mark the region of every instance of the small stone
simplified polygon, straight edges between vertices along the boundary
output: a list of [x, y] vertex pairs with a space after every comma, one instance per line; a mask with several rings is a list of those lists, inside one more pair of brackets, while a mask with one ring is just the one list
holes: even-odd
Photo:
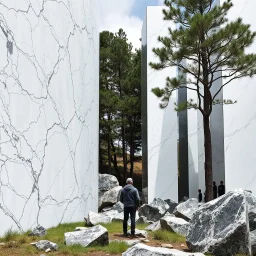
[[182, 247], [186, 247], [186, 245], [184, 244], [179, 245]]
[[161, 244], [161, 247], [172, 249], [174, 247], [170, 244]]
[[35, 247], [36, 245], [37, 249], [46, 251], [48, 249], [56, 251], [58, 250], [58, 245], [55, 243], [51, 242], [47, 240], [41, 240], [37, 242], [36, 241]]
[[151, 241], [147, 239], [146, 239], [141, 242], [148, 243]]
[[46, 253], [51, 251], [51, 249], [49, 248], [45, 250]]
[[41, 237], [45, 235], [46, 235], [46, 229], [40, 225], [39, 225], [34, 229], [33, 229], [31, 233], [30, 232], [29, 236], [37, 236]]
[[4, 246], [6, 244], [4, 243], [0, 243], [0, 246]]

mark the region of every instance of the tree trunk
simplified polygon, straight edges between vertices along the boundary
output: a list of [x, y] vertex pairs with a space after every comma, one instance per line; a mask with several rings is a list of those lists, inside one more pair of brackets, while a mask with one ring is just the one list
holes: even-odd
[[203, 122], [204, 128], [204, 137], [205, 157], [205, 176], [206, 196], [206, 202], [207, 202], [213, 199], [213, 184], [212, 165], [212, 145], [211, 140], [210, 121], [210, 116], [206, 115], [208, 116], [204, 116]]
[[117, 159], [116, 150], [112, 139], [111, 138], [111, 143], [113, 154], [113, 163], [116, 174], [119, 178], [119, 180], [121, 179], [121, 175], [120, 175], [117, 163]]
[[111, 171], [111, 158], [112, 160], [111, 151], [111, 129], [109, 125], [109, 124], [111, 120], [110, 114], [108, 114], [108, 173], [111, 174], [112, 174]]
[[131, 179], [133, 177], [134, 165], [134, 125], [132, 128], [132, 122], [130, 119], [130, 175]]
[[[127, 174], [127, 159], [126, 148], [125, 133], [125, 126], [123, 122], [122, 127], [122, 147], [123, 163], [123, 184], [126, 184]], [[122, 116], [123, 121], [125, 119], [123, 119], [124, 117]]]

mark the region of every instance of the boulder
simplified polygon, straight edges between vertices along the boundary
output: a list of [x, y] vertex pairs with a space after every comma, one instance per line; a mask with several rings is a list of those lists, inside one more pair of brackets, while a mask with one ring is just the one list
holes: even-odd
[[40, 225], [39, 225], [34, 229], [33, 229], [31, 233], [30, 232], [29, 236], [37, 236], [41, 237], [45, 235], [47, 234], [45, 233], [47, 233], [45, 228]]
[[160, 219], [160, 224], [162, 229], [165, 229], [169, 231], [174, 232], [177, 234], [184, 236], [186, 236], [188, 232], [189, 226], [189, 222], [181, 218], [178, 218], [174, 216], [164, 216], [164, 217]]
[[178, 204], [179, 203], [177, 203], [174, 201], [170, 199], [166, 199], [164, 200], [169, 206], [168, 212], [172, 214], [174, 210]]
[[144, 224], [148, 222], [146, 217], [144, 216], [140, 216], [138, 220], [137, 219], [136, 224]]
[[204, 254], [200, 253], [189, 253], [181, 251], [174, 249], [170, 249], [158, 247], [153, 247], [140, 243], [132, 247], [122, 254], [122, 256], [135, 256], [133, 255], [140, 256], [183, 256], [204, 256]]
[[160, 221], [156, 221], [158, 222], [155, 222], [146, 227], [145, 230], [150, 231], [156, 231], [161, 229], [161, 226]]
[[141, 197], [143, 205], [144, 204], [148, 204], [148, 188], [146, 187], [142, 189], [142, 196]]
[[39, 241], [34, 244], [37, 248], [37, 249], [47, 251], [45, 250], [49, 251], [49, 250], [53, 251], [57, 251], [58, 249], [58, 245], [55, 243], [51, 242], [47, 240], [41, 240]]
[[90, 246], [93, 245], [99, 245], [104, 246], [109, 244], [108, 233], [107, 229], [101, 225], [97, 225], [97, 226], [92, 227], [85, 230], [72, 232], [68, 232], [64, 234], [65, 240], [65, 244], [68, 246], [76, 244], [78, 244], [84, 247]]
[[189, 199], [184, 202], [177, 205], [173, 212], [173, 214], [177, 217], [185, 219], [187, 221], [189, 221], [192, 217], [193, 213], [198, 209], [198, 200], [196, 198], [192, 198], [190, 199]]
[[112, 210], [116, 210], [120, 213], [124, 211], [124, 206], [122, 202], [118, 201], [112, 208]]
[[251, 245], [252, 255], [256, 255], [256, 230], [255, 230], [251, 232], [250, 231], [250, 235]]
[[252, 193], [248, 191], [244, 191], [244, 193], [245, 193], [248, 206], [248, 211], [249, 223], [250, 231], [256, 230], [256, 195], [255, 197]]
[[98, 186], [99, 191], [107, 191], [115, 187], [119, 186], [119, 183], [116, 177], [112, 175], [108, 174], [99, 174], [99, 182]]
[[87, 223], [89, 225], [96, 225], [100, 223], [111, 223], [112, 219], [112, 218], [103, 214], [99, 213], [91, 212], [91, 210], [88, 214]]
[[99, 211], [100, 211], [104, 208], [108, 206], [112, 206], [118, 202], [119, 200], [120, 193], [122, 188], [121, 186], [118, 186], [111, 189], [104, 193], [100, 200], [99, 205]]
[[[147, 231], [143, 230], [135, 229], [135, 235], [142, 238], [147, 238], [148, 236], [148, 235]], [[126, 233], [129, 235], [131, 235], [131, 230], [130, 230]]]
[[109, 206], [104, 208], [100, 211], [102, 212], [106, 212], [112, 210], [113, 207], [111, 206]]
[[193, 215], [193, 217], [190, 222], [190, 228], [187, 237], [187, 242], [188, 248], [192, 251], [208, 252], [214, 255], [221, 255], [230, 256], [240, 254], [251, 255], [251, 251], [249, 227], [246, 196], [243, 190], [235, 190], [237, 191], [232, 191], [216, 199], [201, 206]]
[[102, 213], [104, 216], [110, 217], [112, 221], [123, 221], [124, 217], [123, 211], [122, 213], [121, 211], [120, 213], [116, 210], [112, 210]]
[[159, 198], [155, 198], [151, 204], [146, 204], [142, 205], [140, 209], [138, 210], [139, 216], [143, 216], [147, 218], [148, 221], [152, 221], [154, 222], [158, 221], [161, 217], [163, 217], [169, 208], [169, 206], [166, 202]]

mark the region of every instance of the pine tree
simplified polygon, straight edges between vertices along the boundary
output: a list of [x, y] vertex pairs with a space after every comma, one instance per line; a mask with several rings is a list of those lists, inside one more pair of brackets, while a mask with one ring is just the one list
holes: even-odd
[[[190, 108], [198, 109], [203, 116], [204, 139], [205, 145], [205, 169], [206, 201], [213, 199], [212, 180], [212, 149], [210, 125], [210, 115], [215, 104], [230, 104], [235, 103], [229, 99], [221, 101], [217, 99], [219, 94], [223, 88], [234, 80], [245, 77], [252, 77], [256, 72], [256, 55], [247, 53], [245, 50], [253, 43], [256, 34], [250, 31], [250, 25], [243, 24], [241, 17], [234, 21], [229, 21], [226, 16], [233, 5], [231, 0], [226, 1], [218, 7], [215, 0], [165, 0], [165, 5], [169, 8], [163, 9], [164, 19], [173, 21], [177, 26], [176, 30], [169, 28], [169, 32], [167, 36], [157, 38], [162, 45], [160, 48], [154, 48], [153, 51], [158, 58], [159, 62], [150, 64], [153, 69], [160, 70], [169, 67], [177, 67], [183, 75], [173, 78], [167, 77], [165, 89], [155, 88], [151, 91], [163, 101], [159, 106], [163, 108], [167, 106], [172, 92], [180, 88], [196, 91], [198, 100], [197, 102], [190, 101], [183, 103], [176, 107], [177, 112]], [[217, 80], [222, 80], [222, 85], [218, 91], [214, 93], [210, 90]], [[186, 75], [189, 75], [190, 79], [185, 80]]]

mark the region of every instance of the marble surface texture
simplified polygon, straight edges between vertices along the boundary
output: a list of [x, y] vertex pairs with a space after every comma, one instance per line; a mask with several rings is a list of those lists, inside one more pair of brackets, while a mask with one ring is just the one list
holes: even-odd
[[168, 107], [164, 109], [160, 109], [159, 105], [160, 101], [151, 91], [152, 88], [157, 87], [165, 87], [166, 76], [175, 77], [176, 75], [176, 68], [170, 68], [159, 71], [152, 70], [148, 64], [148, 63], [157, 61], [158, 60], [152, 51], [152, 48], [161, 46], [157, 39], [159, 35], [165, 35], [168, 31], [168, 27], [175, 25], [163, 20], [162, 7], [148, 7], [147, 10], [146, 26], [147, 32], [147, 94], [147, 121], [148, 161], [148, 200], [150, 204], [155, 197], [165, 199], [169, 198], [175, 201], [178, 199], [178, 167], [177, 162], [178, 124], [177, 113], [174, 109], [174, 102], [176, 102], [176, 94], [174, 94], [170, 100]]
[[[256, 191], [256, 171], [255, 167], [256, 159], [255, 149], [256, 145], [256, 109], [255, 105], [256, 97], [256, 77], [252, 78], [245, 78], [234, 81], [225, 87], [223, 91], [223, 95], [224, 99], [231, 99], [238, 102], [236, 104], [224, 106], [224, 130], [225, 152], [225, 164], [226, 186], [227, 190], [231, 190], [235, 188], [241, 188], [251, 190], [255, 195]], [[253, 0], [243, 1], [233, 0], [234, 6], [227, 17], [232, 20], [242, 17], [244, 24], [251, 24], [251, 30], [255, 32], [256, 28], [255, 15], [254, 11], [256, 7], [256, 2]], [[256, 53], [256, 42], [254, 42], [252, 46], [246, 51]]]
[[81, 221], [88, 211], [97, 211], [98, 175], [98, 76], [99, 72], [98, 63], [99, 49], [98, 0], [0, 0], [0, 7], [0, 164], [0, 235], [9, 229], [24, 231], [39, 224], [47, 228], [62, 222]]

